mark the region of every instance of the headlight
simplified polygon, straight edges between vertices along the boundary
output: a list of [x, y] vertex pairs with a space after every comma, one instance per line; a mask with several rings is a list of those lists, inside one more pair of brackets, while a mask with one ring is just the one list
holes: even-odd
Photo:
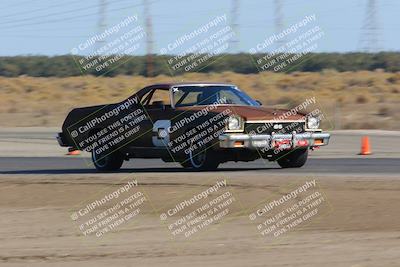
[[242, 119], [240, 117], [234, 116], [232, 116], [228, 118], [227, 127], [228, 130], [240, 130], [242, 127]]
[[320, 124], [320, 122], [318, 118], [314, 117], [308, 117], [307, 122], [307, 128], [310, 129], [318, 129]]

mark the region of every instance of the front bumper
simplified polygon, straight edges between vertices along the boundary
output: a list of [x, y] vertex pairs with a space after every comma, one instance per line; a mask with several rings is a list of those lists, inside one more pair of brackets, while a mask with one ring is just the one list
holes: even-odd
[[267, 135], [263, 134], [257, 135], [230, 133], [221, 134], [219, 137], [219, 144], [221, 148], [243, 148], [256, 149], [261, 148], [269, 150], [277, 149], [288, 150], [300, 147], [311, 147], [324, 146], [329, 143], [330, 135], [329, 133], [323, 133], [305, 132], [307, 133], [285, 134], [277, 134]]

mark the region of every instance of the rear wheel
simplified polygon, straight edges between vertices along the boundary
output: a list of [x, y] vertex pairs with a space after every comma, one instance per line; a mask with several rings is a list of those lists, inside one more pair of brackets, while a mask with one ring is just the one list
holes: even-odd
[[120, 169], [123, 163], [124, 159], [124, 158], [123, 154], [118, 151], [116, 151], [112, 153], [104, 155], [105, 154], [99, 154], [95, 153], [95, 150], [92, 150], [92, 160], [96, 169], [100, 171], [115, 171]]
[[308, 156], [308, 149], [299, 149], [291, 152], [281, 158], [277, 160], [278, 164], [283, 168], [297, 168], [301, 167], [306, 163]]

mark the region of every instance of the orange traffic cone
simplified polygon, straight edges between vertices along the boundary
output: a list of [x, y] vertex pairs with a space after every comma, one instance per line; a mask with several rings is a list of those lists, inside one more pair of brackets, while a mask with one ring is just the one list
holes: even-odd
[[68, 149], [68, 153], [65, 155], [80, 155], [80, 151], [78, 150], [72, 149]]
[[361, 142], [361, 153], [360, 151], [359, 155], [368, 155], [372, 154], [370, 147], [370, 144], [368, 136], [363, 136]]

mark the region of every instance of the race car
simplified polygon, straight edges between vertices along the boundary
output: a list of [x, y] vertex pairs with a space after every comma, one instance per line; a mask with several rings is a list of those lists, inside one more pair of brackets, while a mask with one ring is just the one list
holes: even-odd
[[261, 158], [276, 162], [283, 168], [300, 168], [306, 163], [309, 150], [329, 144], [330, 134], [320, 130], [320, 124], [323, 114], [317, 109], [306, 113], [306, 107], [311, 101], [306, 100], [301, 106], [288, 110], [262, 106], [261, 102], [253, 99], [233, 84], [217, 83], [166, 83], [147, 86], [121, 102], [111, 104], [73, 109], [67, 116], [57, 137], [59, 144], [72, 150], [83, 150], [91, 153], [94, 166], [98, 171], [115, 171], [121, 168], [124, 161], [134, 158], [159, 158], [166, 162], [176, 162], [185, 168], [196, 170], [214, 170], [222, 163], [230, 161], [252, 161]]

